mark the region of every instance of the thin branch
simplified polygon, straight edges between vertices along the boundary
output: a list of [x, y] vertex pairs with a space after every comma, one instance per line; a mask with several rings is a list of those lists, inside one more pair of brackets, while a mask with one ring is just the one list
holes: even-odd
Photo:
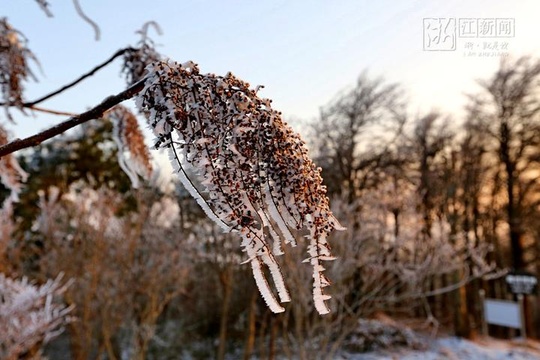
[[16, 139], [0, 147], [0, 158], [14, 152], [22, 149], [36, 146], [43, 142], [68, 130], [74, 127], [84, 123], [90, 120], [100, 118], [109, 109], [127, 99], [131, 98], [143, 89], [146, 79], [142, 79], [127, 89], [115, 95], [105, 98], [100, 104], [85, 112], [72, 117], [67, 120], [44, 131], [26, 138], [24, 139]]
[[49, 5], [47, 1], [45, 0], [36, 0], [41, 9], [43, 10], [48, 17], [53, 17], [53, 15], [51, 11], [49, 9]]
[[73, 3], [77, 12], [79, 16], [91, 26], [93, 27], [95, 34], [95, 40], [98, 41], [100, 40], [100, 29], [98, 25], [91, 19], [85, 14], [80, 5], [78, 0], [73, 0]]
[[77, 114], [72, 112], [68, 112], [55, 110], [45, 108], [36, 106], [29, 106], [28, 108], [34, 111], [42, 112], [54, 115], [69, 116], [76, 116]]
[[128, 51], [133, 51], [133, 48], [126, 48], [119, 50], [115, 53], [108, 59], [104, 62], [98, 65], [88, 72], [82, 75], [78, 78], [70, 83], [66, 84], [61, 88], [55, 91], [43, 96], [42, 97], [30, 102], [26, 102], [22, 105], [25, 107], [31, 107], [39, 103], [49, 99], [70, 88], [76, 85], [80, 82], [89, 77], [95, 74], [95, 73], [109, 64], [115, 59], [120, 56], [121, 56]]
[[141, 41], [143, 44], [148, 42], [150, 40], [148, 34], [149, 27], [151, 26], [154, 28], [158, 35], [162, 35], [163, 32], [161, 28], [157, 22], [153, 21], [149, 21], [142, 25], [142, 29], [136, 32], [140, 33], [142, 38]]

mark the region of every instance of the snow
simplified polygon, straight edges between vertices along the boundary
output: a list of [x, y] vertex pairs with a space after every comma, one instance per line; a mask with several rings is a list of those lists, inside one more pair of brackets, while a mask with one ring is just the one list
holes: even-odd
[[[329, 358], [334, 360], [449, 360], [540, 360], [540, 343], [531, 341], [510, 340], [499, 340], [488, 338], [483, 338], [475, 341], [471, 341], [456, 337], [442, 337], [429, 340], [425, 349], [416, 349], [394, 346], [394, 348], [362, 353], [356, 353], [341, 351], [333, 357], [325, 357], [323, 353], [318, 353], [319, 357], [313, 353], [308, 358], [318, 359]], [[186, 348], [179, 358], [186, 359], [197, 359], [194, 353], [206, 352], [210, 355], [213, 351], [213, 345], [208, 342], [196, 342], [190, 345], [190, 349]], [[237, 347], [226, 355], [227, 360], [240, 359], [244, 351], [241, 347]], [[301, 358], [296, 355], [289, 357], [284, 354], [276, 354], [275, 359], [281, 360]], [[250, 359], [258, 360], [263, 358], [253, 354]]]
[[359, 354], [343, 353], [335, 359], [360, 360], [391, 360], [395, 359], [408, 360], [418, 359], [429, 360], [444, 359], [467, 360], [502, 360], [506, 359], [523, 360], [535, 360], [540, 359], [540, 343], [530, 341], [514, 340], [510, 341], [487, 338], [481, 339], [473, 342], [468, 340], [456, 337], [444, 337], [431, 341], [426, 350], [415, 350], [404, 348], [389, 349]]
[[407, 360], [418, 359], [432, 360], [439, 359], [471, 360], [540, 359], [540, 343], [530, 340], [517, 339], [511, 340], [500, 340], [488, 337], [478, 337], [473, 340], [468, 340], [453, 336], [441, 336], [437, 337], [415, 331], [402, 323], [380, 313], [373, 319], [359, 319], [357, 327], [343, 342], [335, 359], [352, 360], [384, 360], [403, 359]]

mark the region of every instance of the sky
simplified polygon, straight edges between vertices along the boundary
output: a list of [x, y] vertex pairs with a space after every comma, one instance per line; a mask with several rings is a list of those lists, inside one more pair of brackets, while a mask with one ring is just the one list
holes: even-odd
[[[71, 1], [48, 0], [54, 17], [48, 18], [34, 0], [3, 0], [0, 14], [27, 37], [29, 47], [39, 60], [41, 68], [33, 67], [39, 81], [26, 83], [26, 99], [31, 100], [62, 86], [106, 59], [120, 48], [136, 44], [139, 38], [135, 32], [147, 21], [156, 21], [164, 32], [161, 36], [150, 30], [150, 34], [159, 45], [158, 50], [164, 55], [180, 62], [191, 60], [199, 64], [201, 71], [223, 74], [230, 71], [254, 86], [265, 85], [261, 95], [273, 99], [273, 104], [300, 133], [308, 122], [316, 119], [321, 107], [329, 103], [339, 92], [352, 87], [360, 74], [366, 70], [371, 77], [382, 77], [389, 83], [399, 82], [405, 90], [411, 114], [420, 114], [434, 109], [453, 115], [456, 120], [461, 116], [466, 100], [464, 94], [478, 91], [475, 80], [490, 77], [496, 70], [502, 57], [540, 56], [540, 23], [537, 18], [540, 13], [540, 4], [537, 0], [507, 1], [380, 1], [346, 0], [336, 1], [306, 0], [288, 1], [206, 0], [156, 1], [128, 0], [79, 0], [84, 12], [100, 26], [101, 40], [95, 41], [93, 29], [78, 16]], [[74, 89], [41, 104], [45, 108], [75, 113], [83, 111], [126, 87], [120, 72], [122, 62], [118, 61]], [[15, 112], [17, 125], [8, 125], [14, 136], [25, 137], [65, 119], [41, 114], [26, 117]], [[471, 31], [472, 26], [484, 26], [485, 38]], [[438, 29], [444, 30], [438, 38]]]

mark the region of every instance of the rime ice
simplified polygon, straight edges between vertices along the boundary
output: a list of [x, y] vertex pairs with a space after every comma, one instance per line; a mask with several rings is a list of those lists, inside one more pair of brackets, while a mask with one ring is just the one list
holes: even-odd
[[[230, 73], [224, 76], [200, 73], [197, 65], [191, 61], [184, 64], [169, 61], [155, 63], [147, 67], [148, 75], [144, 90], [138, 95], [137, 104], [146, 116], [157, 138], [155, 147], [168, 149], [171, 160], [182, 182], [210, 218], [226, 231], [232, 231], [241, 235], [243, 248], [251, 265], [256, 283], [269, 308], [275, 312], [285, 311], [279, 303], [291, 300], [275, 256], [282, 253], [281, 241], [295, 246], [296, 242], [290, 230], [307, 228], [309, 232], [308, 261], [313, 267], [314, 290], [313, 295], [315, 308], [321, 315], [330, 312], [324, 301], [330, 298], [322, 289], [330, 284], [323, 274], [322, 260], [332, 260], [327, 235], [335, 229], [343, 229], [330, 211], [320, 172], [309, 157], [305, 143], [281, 118], [280, 113], [272, 109], [269, 100], [259, 98], [249, 85]], [[186, 166], [197, 169], [195, 182], [203, 186], [207, 196], [202, 195], [184, 170]], [[263, 264], [268, 268], [277, 293], [277, 299], [263, 273]]]
[[123, 171], [128, 175], [134, 188], [138, 188], [139, 184], [139, 175], [148, 180], [151, 177], [152, 169], [148, 148], [144, 142], [144, 137], [138, 125], [136, 117], [125, 107], [117, 105], [108, 114], [113, 122], [113, 138], [118, 148], [118, 162]]

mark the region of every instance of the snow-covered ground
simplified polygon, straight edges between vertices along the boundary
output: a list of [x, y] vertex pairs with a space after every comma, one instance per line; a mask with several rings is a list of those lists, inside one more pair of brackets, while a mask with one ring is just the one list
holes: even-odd
[[455, 337], [445, 337], [431, 341], [426, 350], [413, 350], [404, 348], [396, 349], [386, 349], [373, 352], [358, 354], [342, 353], [340, 359], [347, 360], [392, 360], [396, 359], [405, 360], [411, 360], [415, 359], [430, 360], [448, 359], [453, 360], [501, 360], [505, 359], [522, 360], [536, 360], [540, 359], [540, 343], [531, 341], [516, 340], [508, 341], [485, 338], [473, 342]]

